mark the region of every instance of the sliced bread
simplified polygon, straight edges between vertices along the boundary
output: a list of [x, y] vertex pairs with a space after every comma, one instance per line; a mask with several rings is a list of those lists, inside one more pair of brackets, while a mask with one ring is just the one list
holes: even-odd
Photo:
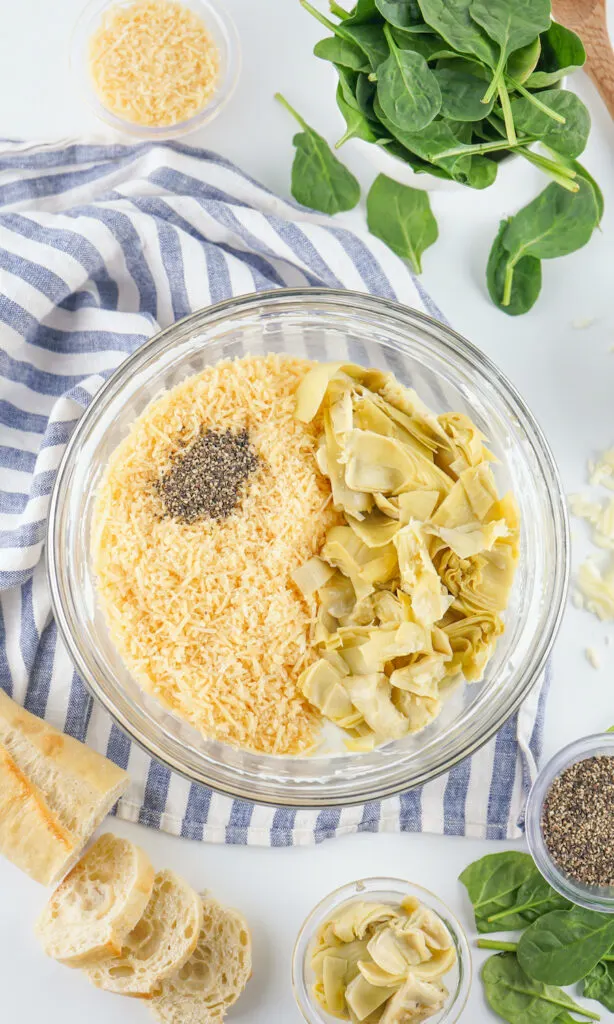
[[76, 967], [91, 965], [108, 956], [120, 954], [124, 941], [141, 919], [152, 894], [154, 879], [154, 870], [146, 854], [128, 840], [106, 833], [98, 839], [54, 892], [37, 923], [36, 930], [46, 954], [68, 966]]
[[129, 784], [129, 775], [110, 761], [73, 738], [65, 735], [16, 704], [4, 691], [0, 689], [0, 741], [22, 773], [41, 794], [49, 810], [67, 831], [74, 836], [75, 845], [82, 849]]
[[39, 789], [28, 779], [15, 762], [8, 750], [0, 742], [0, 852], [34, 880], [44, 885], [49, 885], [61, 878], [78, 857], [80, 843], [51, 810]]
[[151, 897], [139, 922], [126, 938], [119, 954], [99, 961], [84, 970], [93, 984], [100, 988], [121, 994], [150, 999], [154, 990], [169, 976], [181, 968], [191, 957], [196, 947], [203, 921], [203, 909], [201, 899], [187, 883], [169, 870], [156, 873]]
[[203, 895], [203, 923], [196, 948], [189, 961], [178, 971], [166, 979], [155, 994], [151, 1006], [154, 1016], [163, 1024], [219, 1024], [227, 1010], [241, 995], [251, 975], [251, 939], [247, 923], [236, 911], [224, 908], [213, 898]]

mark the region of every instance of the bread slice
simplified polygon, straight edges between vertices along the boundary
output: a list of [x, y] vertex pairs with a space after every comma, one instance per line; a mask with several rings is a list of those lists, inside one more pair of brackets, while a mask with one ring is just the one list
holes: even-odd
[[154, 1016], [163, 1024], [217, 1024], [222, 1020], [226, 1011], [241, 995], [251, 975], [251, 936], [246, 922], [236, 911], [224, 908], [212, 898], [203, 894], [203, 923], [196, 948], [189, 961], [177, 972], [166, 979], [155, 994], [151, 1006]]
[[120, 954], [123, 943], [142, 917], [152, 893], [154, 880], [154, 870], [146, 854], [130, 841], [105, 833], [92, 846], [54, 892], [38, 920], [35, 930], [47, 955], [68, 966], [75, 967], [91, 965], [108, 956]]
[[31, 782], [20, 769], [6, 748], [0, 742], [0, 852], [34, 880], [44, 885], [49, 885], [62, 875], [78, 857], [80, 845], [72, 833], [67, 830], [49, 808], [42, 793]]
[[181, 968], [191, 957], [196, 947], [203, 921], [203, 911], [201, 899], [187, 883], [169, 870], [156, 873], [151, 897], [139, 922], [126, 938], [119, 954], [102, 960], [85, 969], [87, 976], [97, 987], [121, 994], [149, 998], [167, 977]]
[[[73, 738], [65, 735], [19, 706], [0, 688], [0, 741], [24, 776], [42, 795], [49, 811], [74, 838], [74, 845], [81, 850], [130, 783], [128, 774], [107, 759]], [[61, 871], [49, 881], [62, 876]]]

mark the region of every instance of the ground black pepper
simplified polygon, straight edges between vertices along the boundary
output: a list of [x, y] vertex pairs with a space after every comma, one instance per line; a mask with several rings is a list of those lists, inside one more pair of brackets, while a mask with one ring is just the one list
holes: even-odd
[[247, 429], [238, 432], [205, 429], [191, 445], [173, 456], [171, 467], [156, 484], [166, 515], [190, 524], [201, 518], [220, 520], [227, 518], [236, 508], [241, 496], [242, 488], [249, 475], [257, 469], [259, 462], [258, 456], [252, 447]]
[[553, 859], [563, 871], [578, 881], [588, 885], [603, 886], [614, 886], [614, 757], [604, 755], [587, 758], [568, 767], [555, 779], [547, 793], [542, 813], [542, 827], [545, 843]]

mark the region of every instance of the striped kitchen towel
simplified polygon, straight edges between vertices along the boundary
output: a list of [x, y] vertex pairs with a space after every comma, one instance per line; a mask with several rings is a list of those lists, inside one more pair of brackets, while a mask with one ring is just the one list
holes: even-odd
[[355, 289], [395, 299], [442, 318], [437, 308], [400, 260], [368, 233], [355, 233], [275, 196], [215, 154], [183, 145], [33, 144], [7, 142], [0, 151], [0, 685], [28, 709], [106, 754], [131, 772], [132, 786], [117, 808], [120, 817], [193, 838], [216, 842], [280, 845], [304, 844], [352, 831], [404, 830], [503, 838], [519, 835], [525, 799], [540, 748], [545, 688], [538, 687], [492, 742], [441, 779], [399, 797], [355, 808], [315, 812], [265, 808], [222, 797], [172, 774], [131, 742], [92, 701], [70, 663], [51, 615], [43, 552], [46, 514], [56, 469], [74, 425], [93, 394], [124, 357], [160, 329], [192, 311], [232, 296], [284, 286], [325, 286]]

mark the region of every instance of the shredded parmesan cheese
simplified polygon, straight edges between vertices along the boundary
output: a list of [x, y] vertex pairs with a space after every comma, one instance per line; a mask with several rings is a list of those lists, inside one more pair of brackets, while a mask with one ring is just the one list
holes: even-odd
[[[321, 549], [327, 530], [341, 519], [330, 503], [330, 484], [317, 468], [315, 457], [318, 424], [303, 424], [294, 418], [296, 387], [311, 365], [308, 361], [270, 356], [221, 362], [163, 394], [148, 406], [109, 460], [98, 495], [92, 535], [93, 557], [99, 592], [114, 643], [140, 685], [206, 735], [245, 748], [269, 753], [290, 754], [307, 752], [317, 740], [320, 717], [298, 691], [297, 677], [314, 658], [309, 637], [315, 601], [303, 598], [290, 574]], [[247, 428], [261, 467], [251, 476], [236, 512], [223, 521], [205, 519], [189, 524], [165, 517], [153, 483], [168, 467], [171, 454], [198, 437], [203, 426], [218, 430]]]
[[154, 126], [171, 126], [187, 120], [203, 108], [215, 92], [219, 75], [219, 55], [216, 45], [203, 22], [194, 11], [173, 0], [137, 0], [126, 6], [114, 5], [104, 13], [100, 26], [90, 40], [89, 59], [91, 77], [100, 102], [112, 113], [132, 123]]

